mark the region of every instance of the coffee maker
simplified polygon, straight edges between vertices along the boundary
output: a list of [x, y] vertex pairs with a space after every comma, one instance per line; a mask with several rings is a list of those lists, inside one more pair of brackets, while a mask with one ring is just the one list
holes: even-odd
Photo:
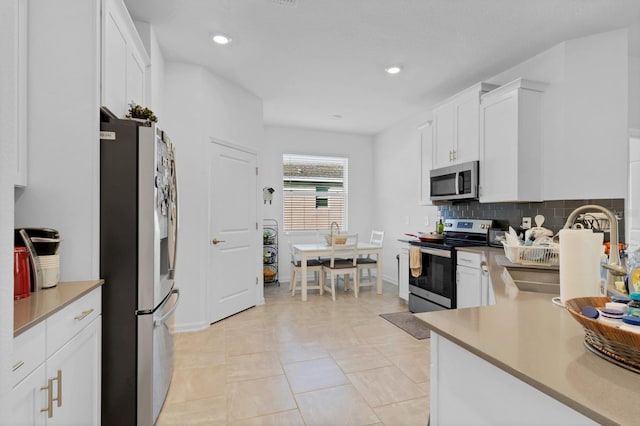
[[59, 282], [60, 272], [58, 251], [61, 240], [60, 233], [58, 230], [47, 228], [16, 228], [14, 234], [14, 247], [24, 247], [28, 251], [31, 268], [31, 291], [34, 292], [46, 288], [54, 287]]

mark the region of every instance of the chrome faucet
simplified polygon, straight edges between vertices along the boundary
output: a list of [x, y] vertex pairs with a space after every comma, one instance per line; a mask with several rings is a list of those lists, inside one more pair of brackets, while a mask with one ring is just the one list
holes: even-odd
[[608, 286], [614, 288], [615, 276], [623, 276], [627, 274], [627, 270], [621, 263], [618, 246], [618, 228], [617, 219], [613, 213], [608, 209], [598, 205], [585, 205], [575, 209], [575, 210], [570, 213], [564, 226], [564, 229], [570, 229], [573, 225], [579, 214], [596, 210], [605, 214], [610, 224], [610, 246], [609, 263], [601, 266], [607, 269], [608, 274]]

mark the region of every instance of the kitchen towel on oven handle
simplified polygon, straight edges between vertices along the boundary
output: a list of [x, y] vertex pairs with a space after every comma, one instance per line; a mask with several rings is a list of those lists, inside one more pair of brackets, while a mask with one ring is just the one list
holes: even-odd
[[411, 246], [409, 249], [409, 262], [411, 273], [413, 277], [419, 277], [422, 272], [422, 261], [421, 263], [422, 254], [419, 246]]

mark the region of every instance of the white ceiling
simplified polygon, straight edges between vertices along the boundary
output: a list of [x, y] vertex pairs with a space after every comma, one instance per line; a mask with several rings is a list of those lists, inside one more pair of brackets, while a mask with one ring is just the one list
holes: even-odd
[[[152, 24], [166, 60], [199, 64], [263, 99], [265, 124], [313, 128], [363, 134], [374, 134], [462, 89], [496, 74], [565, 40], [634, 25], [633, 49], [640, 32], [636, 30], [640, 21], [640, 0], [124, 0], [134, 19]], [[234, 40], [229, 46], [218, 46], [210, 41], [210, 34], [217, 31], [227, 32]], [[382, 69], [392, 64], [401, 64], [405, 71], [395, 76], [386, 75]]]

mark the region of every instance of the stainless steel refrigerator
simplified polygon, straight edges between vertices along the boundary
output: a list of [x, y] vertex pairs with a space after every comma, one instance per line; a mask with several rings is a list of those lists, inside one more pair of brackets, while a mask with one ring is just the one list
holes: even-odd
[[155, 423], [166, 397], [174, 369], [173, 325], [174, 314], [179, 298], [179, 291], [174, 285], [178, 211], [174, 148], [166, 134], [154, 125], [134, 120], [117, 119], [104, 107], [101, 111], [100, 142], [100, 275], [105, 281], [102, 291], [102, 425], [151, 425]]

